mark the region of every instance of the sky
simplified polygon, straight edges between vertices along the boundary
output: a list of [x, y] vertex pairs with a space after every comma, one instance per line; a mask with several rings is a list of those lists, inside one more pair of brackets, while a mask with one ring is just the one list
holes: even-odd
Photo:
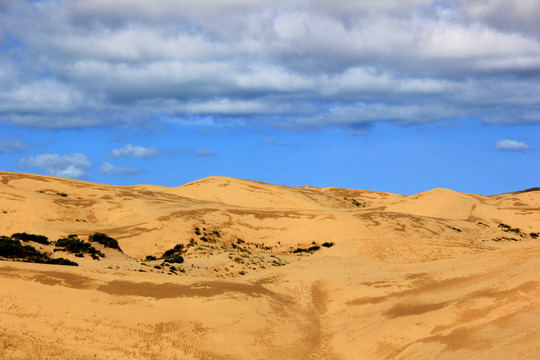
[[342, 187], [398, 193], [408, 195], [439, 187], [487, 195], [540, 187], [540, 0], [473, 0], [439, 1], [415, 0], [284, 0], [153, 0], [0, 0], [0, 170], [58, 176], [115, 185], [153, 184], [174, 187], [209, 176], [228, 176], [290, 186]]

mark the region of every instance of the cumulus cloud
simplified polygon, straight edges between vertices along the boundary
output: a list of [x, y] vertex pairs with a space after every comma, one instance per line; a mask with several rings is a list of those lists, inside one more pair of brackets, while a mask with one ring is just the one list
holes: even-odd
[[5, 153], [3, 154], [12, 153], [20, 153], [25, 151], [28, 147], [28, 145], [17, 140], [12, 140], [0, 139], [0, 154]]
[[158, 156], [159, 152], [156, 148], [151, 147], [135, 146], [128, 144], [124, 146], [124, 147], [112, 150], [109, 156], [116, 158], [122, 157], [139, 158], [144, 158], [153, 157]]
[[[211, 116], [218, 123], [239, 123], [251, 125], [304, 126], [356, 126], [367, 122], [390, 121], [402, 124], [476, 117], [491, 123], [539, 123], [538, 113], [540, 94], [537, 78], [540, 71], [540, 5], [536, 1], [502, 0], [453, 0], [442, 2], [424, 0], [302, 1], [194, 1], [92, 0], [24, 1], [9, 0], [2, 2], [0, 16], [0, 122], [11, 122], [22, 126], [55, 128], [144, 124], [164, 118], [180, 118], [190, 122]], [[431, 112], [427, 115], [416, 109], [427, 105]], [[370, 115], [361, 108], [377, 110]], [[389, 115], [376, 109], [391, 109]]]
[[525, 151], [530, 150], [530, 148], [526, 143], [513, 140], [504, 139], [499, 141], [498, 141], [495, 147], [496, 150], [500, 150], [519, 151]]
[[119, 167], [111, 164], [107, 162], [103, 162], [101, 166], [100, 165], [100, 170], [102, 173], [109, 174], [113, 174], [127, 176], [136, 174], [142, 172], [142, 169], [133, 168], [125, 167]]
[[21, 159], [19, 163], [19, 167], [24, 168], [32, 168], [44, 170], [49, 174], [54, 176], [70, 178], [85, 178], [91, 166], [90, 160], [83, 153], [74, 153], [72, 154], [67, 154], [63, 155], [57, 154], [42, 154], [31, 157]]

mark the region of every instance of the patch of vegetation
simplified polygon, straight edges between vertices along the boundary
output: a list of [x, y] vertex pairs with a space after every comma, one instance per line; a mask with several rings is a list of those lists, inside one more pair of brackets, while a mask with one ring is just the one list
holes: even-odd
[[154, 261], [158, 259], [154, 256], [150, 255], [149, 255], [147, 256], [146, 256], [145, 260], [148, 261]]
[[312, 253], [316, 251], [320, 250], [320, 246], [316, 245], [315, 245], [306, 249], [304, 248], [298, 248], [292, 251], [292, 253], [297, 253], [295, 254], [302, 253]]
[[447, 227], [453, 230], [458, 232], [462, 232], [462, 230], [461, 229], [450, 226]]
[[106, 247], [116, 249], [121, 251], [121, 250], [118, 243], [114, 238], [110, 237], [103, 233], [102, 233], [97, 232], [92, 235], [89, 236], [89, 241], [94, 242], [96, 242]]
[[178, 244], [173, 248], [166, 251], [165, 251], [162, 257], [166, 262], [175, 263], [183, 263], [184, 259], [182, 255], [185, 253], [184, 245], [182, 244]]
[[90, 244], [90, 243], [80, 240], [77, 235], [71, 234], [66, 238], [62, 238], [57, 240], [55, 246], [63, 249], [55, 249], [55, 251], [66, 251], [75, 254], [79, 257], [83, 257], [84, 253], [89, 253], [94, 260], [99, 260], [100, 257], [105, 257], [105, 255]]
[[12, 234], [11, 238], [18, 239], [22, 241], [30, 241], [46, 245], [50, 244], [47, 237], [42, 235], [38, 235], [23, 233], [14, 233], [16, 234]]
[[482, 222], [478, 222], [478, 224], [486, 227], [488, 227], [490, 226]]
[[23, 245], [19, 239], [5, 236], [0, 236], [0, 256], [6, 258], [20, 260], [26, 262], [49, 264], [65, 265], [74, 266], [78, 266], [77, 263], [64, 258], [52, 258], [47, 254], [40, 251], [29, 245]]
[[539, 235], [539, 233], [537, 232], [532, 232], [528, 235], [534, 239], [537, 239]]
[[335, 245], [334, 242], [325, 242], [321, 245], [324, 247], [329, 248]]
[[167, 258], [166, 261], [172, 263], [182, 263], [184, 262], [184, 258], [180, 255], [174, 255]]
[[183, 254], [185, 250], [184, 249], [184, 245], [182, 244], [176, 244], [175, 247], [164, 252], [163, 257], [163, 258], [167, 258], [174, 255], [179, 254]]
[[217, 230], [208, 230], [204, 227], [200, 228], [195, 226], [194, 230], [194, 234], [200, 238], [198, 239], [204, 242], [215, 243], [216, 243], [217, 239], [221, 238], [221, 233]]
[[43, 254], [33, 247], [29, 245], [22, 245], [19, 239], [15, 239], [5, 236], [0, 236], [0, 256], [8, 258], [28, 258], [34, 256], [39, 256]]
[[367, 207], [368, 205], [367, 203], [358, 201], [355, 199], [353, 199], [345, 198], [346, 201], [349, 201], [354, 205], [358, 207]]
[[492, 240], [497, 242], [505, 240], [508, 241], [519, 241], [519, 239], [514, 238], [502, 237], [498, 237], [493, 239]]
[[511, 233], [515, 233], [515, 234], [520, 236], [521, 237], [526, 237], [527, 235], [527, 234], [520, 232], [522, 231], [518, 228], [513, 228], [510, 226], [506, 224], [505, 224], [502, 223], [497, 226], [502, 229], [502, 231]]
[[68, 197], [68, 194], [66, 193], [61, 192], [57, 192], [56, 195], [64, 197]]

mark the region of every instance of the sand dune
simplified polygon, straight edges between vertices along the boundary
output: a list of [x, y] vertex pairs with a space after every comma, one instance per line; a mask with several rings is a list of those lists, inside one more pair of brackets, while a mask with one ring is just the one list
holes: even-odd
[[[348, 359], [539, 359], [540, 351], [540, 239], [534, 237], [540, 230], [540, 190], [486, 196], [459, 193], [448, 189], [435, 189], [411, 196], [352, 189], [302, 187], [296, 188], [223, 177], [211, 177], [173, 188], [145, 185], [119, 187], [37, 175], [0, 172], [0, 236], [23, 232], [44, 235], [53, 241], [73, 233], [83, 240], [98, 231], [117, 239], [122, 251], [92, 243], [105, 256], [98, 260], [57, 250], [54, 244], [29, 243], [54, 258], [63, 257], [80, 264], [76, 267], [9, 261], [0, 261], [0, 359]], [[180, 243], [184, 263], [166, 263], [159, 257]]]

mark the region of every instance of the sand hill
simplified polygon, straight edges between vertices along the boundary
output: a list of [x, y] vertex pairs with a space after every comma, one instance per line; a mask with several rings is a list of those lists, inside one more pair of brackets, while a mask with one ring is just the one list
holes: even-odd
[[[296, 188], [223, 177], [209, 177], [174, 188], [145, 185], [119, 187], [37, 175], [0, 172], [0, 234], [5, 244], [33, 247], [42, 261], [58, 262], [61, 257], [79, 266], [68, 266], [23, 262], [23, 256], [4, 256], [0, 264], [0, 359], [442, 359], [540, 359], [540, 189], [489, 196], [459, 193], [446, 189], [435, 189], [411, 196], [352, 189], [302, 187]], [[89, 238], [94, 233], [103, 233], [118, 241], [120, 250]], [[46, 235], [50, 243], [10, 238], [15, 233]], [[84, 244], [85, 249], [71, 252], [58, 239]]]

